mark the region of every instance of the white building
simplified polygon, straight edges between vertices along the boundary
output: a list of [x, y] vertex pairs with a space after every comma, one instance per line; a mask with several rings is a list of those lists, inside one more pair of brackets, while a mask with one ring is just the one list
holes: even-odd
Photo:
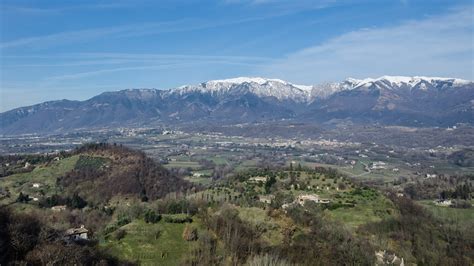
[[257, 176], [258, 177], [252, 177], [248, 179], [250, 180], [248, 181], [257, 183], [260, 182], [266, 182], [268, 178], [267, 177], [263, 177]]
[[296, 198], [296, 203], [303, 205], [308, 201], [312, 201], [316, 203], [320, 203], [324, 204], [329, 203], [329, 200], [327, 199], [321, 199], [318, 195], [312, 194], [304, 194], [306, 195], [301, 195]]
[[87, 240], [88, 238], [88, 231], [84, 226], [82, 224], [80, 228], [73, 228], [66, 230], [65, 237], [66, 240], [73, 241]]

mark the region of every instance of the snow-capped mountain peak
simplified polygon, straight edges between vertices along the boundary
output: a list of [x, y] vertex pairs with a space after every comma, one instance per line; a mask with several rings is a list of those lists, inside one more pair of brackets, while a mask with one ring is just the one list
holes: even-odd
[[235, 84], [248, 83], [257, 83], [261, 85], [270, 81], [282, 83], [287, 83], [287, 82], [280, 79], [270, 79], [259, 77], [239, 77], [235, 78], [217, 80], [211, 80], [205, 83], [231, 83]]
[[394, 88], [399, 88], [403, 86], [410, 87], [412, 88], [421, 83], [427, 83], [435, 86], [440, 83], [448, 83], [451, 85], [465, 85], [473, 82], [471, 81], [454, 78], [431, 77], [421, 76], [415, 76], [411, 77], [407, 76], [383, 76], [378, 78], [368, 78], [360, 80], [360, 79], [349, 78], [345, 81], [355, 84], [354, 88], [363, 87], [367, 87], [373, 84], [384, 84], [387, 86]]
[[280, 79], [272, 79], [257, 77], [239, 77], [230, 79], [214, 80], [209, 81], [196, 85], [186, 85], [173, 90], [176, 93], [182, 94], [188, 92], [193, 92], [210, 93], [214, 95], [224, 95], [228, 93], [247, 91], [261, 97], [274, 97], [280, 100], [292, 100], [298, 102], [307, 102], [313, 87], [304, 85], [296, 85]]
[[448, 78], [417, 76], [382, 76], [378, 78], [367, 78], [363, 79], [349, 78], [341, 82], [321, 84], [313, 86], [303, 85], [298, 85], [279, 79], [274, 79], [258, 77], [241, 77], [226, 79], [212, 80], [195, 85], [187, 85], [168, 91], [171, 93], [185, 94], [191, 92], [209, 93], [215, 96], [223, 96], [232, 94], [249, 92], [261, 97], [274, 97], [281, 101], [284, 100], [290, 100], [301, 103], [309, 103], [317, 99], [325, 99], [341, 91], [372, 88], [390, 90], [412, 90], [414, 89], [423, 90], [447, 88], [472, 84], [472, 81], [453, 78]]
[[311, 91], [312, 87], [312, 86], [294, 84], [280, 79], [274, 79], [258, 77], [238, 77], [236, 78], [225, 79], [219, 80], [212, 80], [205, 83], [210, 84], [221, 84], [225, 83], [232, 84], [255, 83], [262, 85], [269, 83], [278, 83], [298, 88], [302, 90]]

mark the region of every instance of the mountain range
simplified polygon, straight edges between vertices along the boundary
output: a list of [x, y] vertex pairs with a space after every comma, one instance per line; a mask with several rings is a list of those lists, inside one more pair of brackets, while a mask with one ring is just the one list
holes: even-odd
[[212, 122], [227, 124], [287, 120], [312, 123], [336, 123], [341, 120], [348, 120], [357, 123], [374, 123], [392, 125], [425, 126], [450, 126], [460, 123], [474, 124], [474, 82], [455, 78], [385, 76], [375, 79], [347, 79], [341, 82], [309, 86], [293, 84], [279, 79], [252, 78], [244, 77], [221, 80], [214, 80], [194, 85], [188, 85], [166, 90], [150, 89], [130, 89], [104, 93], [84, 101], [61, 100], [46, 102], [31, 106], [17, 108], [0, 114], [0, 134], [9, 135], [32, 133], [43, 133], [64, 132], [85, 129], [132, 126], [151, 126], [161, 124], [203, 123]]

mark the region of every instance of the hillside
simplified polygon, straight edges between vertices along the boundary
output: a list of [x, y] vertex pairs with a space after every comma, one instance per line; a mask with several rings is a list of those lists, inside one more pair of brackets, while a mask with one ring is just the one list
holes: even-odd
[[[45, 157], [16, 155], [2, 158], [2, 167], [12, 173], [0, 178], [0, 219], [2, 240], [0, 244], [0, 262], [15, 260], [28, 263], [59, 261], [63, 264], [96, 264], [98, 260], [142, 264], [189, 265], [256, 264], [270, 261], [283, 264], [312, 265], [344, 265], [349, 263], [368, 265], [379, 263], [445, 265], [469, 265], [474, 257], [472, 241], [472, 208], [441, 207], [430, 201], [421, 201], [422, 206], [410, 199], [408, 189], [401, 194], [386, 186], [369, 186], [334, 169], [291, 162], [285, 166], [268, 168], [254, 167], [233, 172], [216, 180], [209, 179], [205, 183], [194, 177], [186, 178], [199, 185], [199, 189], [157, 164], [142, 153], [118, 145], [100, 144], [88, 144], [71, 151]], [[461, 193], [467, 206], [472, 202], [469, 177], [465, 177], [462, 186], [452, 186], [443, 193]], [[64, 237], [70, 228], [81, 228], [82, 224], [87, 230], [89, 238], [78, 241], [65, 241]], [[427, 192], [428, 181], [416, 183], [418, 193]], [[18, 166], [24, 163], [28, 167], [20, 171]], [[17, 162], [10, 170], [9, 160]], [[35, 239], [27, 243], [21, 239]]]
[[90, 144], [81, 147], [69, 153], [65, 153], [46, 162], [30, 166], [30, 172], [20, 173], [0, 178], [0, 187], [4, 192], [4, 197], [0, 202], [15, 202], [20, 192], [43, 203], [52, 197], [59, 194], [64, 197], [78, 195], [88, 202], [98, 204], [108, 202], [111, 198], [119, 195], [135, 197], [144, 200], [152, 200], [163, 197], [172, 192], [184, 192], [193, 187], [190, 183], [178, 177], [148, 157], [143, 153], [119, 146], [104, 144]]
[[323, 123], [338, 119], [346, 119], [358, 123], [378, 123], [392, 125], [431, 126], [450, 126], [460, 123], [473, 124], [474, 111], [471, 104], [474, 99], [474, 82], [451, 78], [409, 77], [397, 77], [385, 76], [377, 79], [348, 79], [343, 82], [311, 86], [297, 85], [279, 79], [243, 78], [210, 81], [195, 85], [189, 85], [167, 90], [145, 89], [126, 90], [104, 93], [82, 102], [65, 100], [48, 102], [28, 107], [17, 108], [0, 114], [0, 134], [45, 133], [64, 132], [85, 129], [131, 126], [154, 126], [165, 124], [209, 123], [214, 122], [226, 124], [261, 122], [285, 119], [308, 123]]

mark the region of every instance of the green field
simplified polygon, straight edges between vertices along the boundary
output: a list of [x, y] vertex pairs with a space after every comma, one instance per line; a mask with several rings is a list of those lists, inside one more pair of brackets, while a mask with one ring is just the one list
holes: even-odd
[[209, 157], [208, 159], [213, 161], [216, 165], [224, 165], [230, 163], [225, 158], [218, 156], [212, 156], [214, 157]]
[[440, 206], [436, 206], [433, 202], [428, 200], [419, 201], [422, 205], [426, 207], [434, 216], [439, 218], [454, 226], [464, 227], [468, 226], [472, 228], [474, 227], [474, 208], [465, 209], [455, 208]]
[[200, 167], [200, 165], [198, 162], [186, 161], [171, 161], [167, 164], [162, 165], [167, 168], [189, 168], [196, 169]]
[[206, 186], [212, 184], [212, 178], [208, 177], [198, 177], [188, 176], [184, 178], [184, 179], [189, 181], [195, 183]]
[[382, 196], [378, 196], [372, 199], [355, 199], [357, 202], [355, 207], [344, 207], [329, 211], [330, 210], [326, 210], [326, 213], [332, 218], [343, 223], [346, 227], [352, 230], [356, 229], [360, 226], [366, 224], [370, 222], [376, 222], [381, 221], [383, 217], [386, 217], [390, 215], [395, 213], [395, 209], [389, 200]]
[[[111, 238], [100, 243], [102, 248], [112, 255], [129, 261], [138, 262], [142, 265], [179, 265], [183, 257], [190, 252], [191, 248], [197, 243], [183, 240], [182, 234], [186, 224], [168, 223], [161, 221], [155, 224], [148, 224], [141, 220], [136, 220], [120, 228], [126, 231], [125, 237], [119, 240]], [[158, 238], [155, 237], [157, 231], [162, 231]], [[193, 221], [193, 226], [197, 223]], [[163, 258], [161, 254], [166, 254]]]
[[257, 162], [259, 162], [255, 159], [251, 160], [246, 160], [241, 163], [235, 168], [235, 172], [244, 171], [252, 168], [256, 168]]

